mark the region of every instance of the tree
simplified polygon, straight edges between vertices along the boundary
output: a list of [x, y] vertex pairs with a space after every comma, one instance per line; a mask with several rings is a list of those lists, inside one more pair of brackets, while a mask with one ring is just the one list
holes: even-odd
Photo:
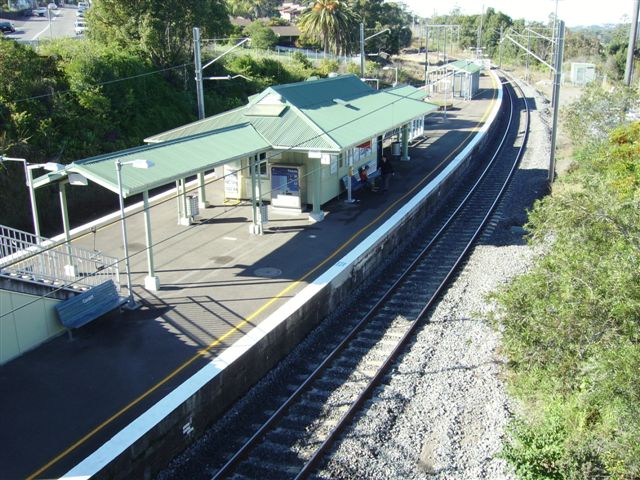
[[325, 52], [331, 51], [337, 54], [345, 54], [351, 51], [355, 42], [358, 20], [357, 16], [345, 1], [339, 0], [317, 0], [311, 8], [301, 15], [298, 25], [303, 33], [322, 42]]
[[272, 29], [267, 26], [265, 22], [257, 20], [248, 25], [245, 29], [246, 34], [251, 38], [251, 44], [253, 48], [269, 49], [275, 46], [278, 40], [278, 36], [274, 33]]
[[278, 0], [226, 0], [227, 7], [230, 14], [234, 16], [245, 17], [252, 19], [256, 19], [275, 16], [277, 13], [277, 8], [279, 4]]
[[371, 50], [383, 51], [390, 54], [397, 54], [400, 48], [410, 45], [411, 41], [411, 31], [408, 27], [412, 22], [412, 16], [403, 10], [396, 4], [391, 2], [386, 3], [382, 0], [352, 0], [352, 8], [360, 17], [365, 26], [366, 32], [376, 33], [387, 28], [391, 31], [383, 35], [377, 36], [367, 42], [366, 49]]
[[113, 43], [122, 47], [139, 49], [158, 66], [163, 68], [187, 61], [190, 57], [192, 49], [192, 27], [201, 26], [203, 36], [221, 36], [231, 29], [224, 0], [174, 0], [170, 1], [154, 0], [143, 2], [132, 2], [125, 0], [95, 0], [88, 15], [90, 37], [105, 43]]

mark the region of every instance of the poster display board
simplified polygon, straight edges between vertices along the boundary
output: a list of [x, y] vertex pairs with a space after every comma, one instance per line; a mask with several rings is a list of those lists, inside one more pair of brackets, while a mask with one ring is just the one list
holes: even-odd
[[271, 204], [274, 208], [281, 209], [289, 209], [300, 213], [302, 209], [301, 198], [302, 166], [280, 165], [271, 165]]
[[225, 164], [223, 169], [224, 179], [224, 194], [225, 198], [232, 199], [240, 199], [240, 181], [238, 168]]

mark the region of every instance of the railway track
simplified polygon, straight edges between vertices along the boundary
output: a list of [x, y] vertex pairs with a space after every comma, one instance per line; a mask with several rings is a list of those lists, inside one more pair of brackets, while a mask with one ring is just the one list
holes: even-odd
[[369, 298], [380, 299], [369, 309], [355, 308], [346, 313], [345, 325], [350, 325], [341, 342], [316, 363], [317, 367], [291, 390], [269, 417], [235, 452], [215, 474], [213, 479], [230, 478], [236, 479], [253, 478], [305, 478], [313, 472], [327, 451], [383, 378], [453, 275], [488, 222], [517, 165], [526, 144], [529, 116], [526, 101], [515, 93], [511, 85], [504, 85], [509, 106], [501, 116], [505, 132], [490, 161], [475, 183], [464, 188], [448, 201], [448, 205], [456, 205], [443, 215], [438, 225], [418, 237], [398, 261], [384, 272], [381, 280], [368, 290]]

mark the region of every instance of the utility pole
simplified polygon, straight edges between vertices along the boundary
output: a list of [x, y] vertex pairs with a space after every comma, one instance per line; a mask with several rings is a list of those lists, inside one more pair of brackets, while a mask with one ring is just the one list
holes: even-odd
[[428, 25], [425, 24], [425, 67], [424, 71], [425, 79], [425, 94], [427, 94], [426, 87], [427, 89], [428, 79], [428, 75], [429, 57], [428, 59], [429, 51], [429, 30]]
[[365, 77], [365, 50], [364, 43], [365, 45], [364, 30], [364, 24], [362, 21], [360, 24], [360, 73], [361, 79]]
[[195, 74], [198, 109], [198, 118], [201, 120], [205, 118], [204, 98], [203, 89], [203, 72], [201, 60], [201, 53], [200, 30], [197, 26], [193, 28], [194, 48], [194, 52]]
[[563, 54], [564, 44], [564, 30], [565, 28], [564, 21], [559, 21], [557, 25], [558, 31], [555, 55], [555, 75], [552, 101], [553, 99], [553, 123], [551, 141], [550, 163], [549, 167], [548, 178], [549, 185], [551, 185], [555, 178], [555, 154], [557, 131], [559, 104], [560, 86], [562, 71]]
[[481, 43], [482, 31], [483, 27], [484, 9], [484, 3], [482, 6], [482, 11], [480, 19], [480, 23], [478, 33], [477, 47], [477, 51], [476, 58], [479, 59], [480, 55]]
[[445, 28], [443, 33], [444, 33], [443, 55], [443, 61], [445, 65], [447, 62], [447, 30], [449, 30]]
[[503, 34], [503, 25], [501, 25], [500, 30], [499, 52], [499, 67], [501, 70], [502, 66], [502, 54]]
[[[551, 138], [551, 142], [548, 177], [549, 187], [555, 179], [555, 154], [560, 93], [564, 44], [564, 38], [565, 26], [564, 22], [560, 20], [557, 25], [558, 29], [557, 37], [555, 43], [554, 65], [552, 65], [513, 38], [507, 33], [502, 39], [507, 39], [548, 67], [555, 75], [552, 100], [553, 110], [553, 116]], [[555, 38], [549, 38], [539, 35], [546, 40], [553, 42]]]
[[634, 0], [634, 8], [632, 18], [628, 48], [625, 72], [624, 81], [627, 86], [631, 85], [633, 74], [633, 66], [634, 54], [637, 38], [638, 21], [640, 6], [640, 0]]

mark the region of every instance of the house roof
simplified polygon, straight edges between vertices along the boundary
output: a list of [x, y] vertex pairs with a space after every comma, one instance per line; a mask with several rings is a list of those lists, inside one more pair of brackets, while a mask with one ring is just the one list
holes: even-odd
[[279, 37], [297, 37], [301, 36], [301, 32], [297, 26], [293, 25], [286, 25], [284, 26], [270, 26], [270, 29]]

